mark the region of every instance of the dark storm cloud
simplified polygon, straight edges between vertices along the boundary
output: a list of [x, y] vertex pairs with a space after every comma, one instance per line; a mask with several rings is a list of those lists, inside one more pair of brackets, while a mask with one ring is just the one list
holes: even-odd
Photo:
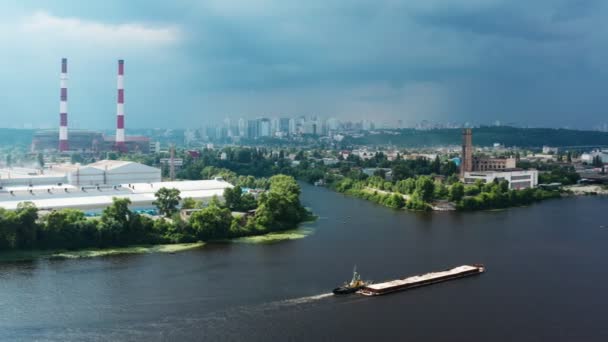
[[[26, 64], [39, 63], [41, 54], [55, 59], [68, 52], [75, 61], [104, 62], [110, 57], [109, 71], [115, 55], [126, 56], [128, 63], [128, 123], [139, 126], [164, 126], [165, 113], [172, 112], [171, 124], [182, 126], [210, 118], [219, 119], [226, 115], [264, 115], [276, 113], [311, 114], [356, 118], [372, 114], [382, 119], [467, 121], [490, 122], [496, 120], [525, 124], [587, 127], [605, 121], [603, 91], [608, 80], [607, 70], [608, 4], [600, 0], [578, 1], [560, 0], [512, 1], [500, 0], [417, 0], [413, 1], [311, 0], [304, 2], [268, 0], [225, 0], [156, 2], [139, 0], [129, 1], [79, 2], [52, 0], [41, 6], [39, 2], [29, 1], [5, 9], [6, 33], [2, 42], [9, 52], [7, 59], [20, 57], [20, 64], [38, 74], [6, 71], [2, 89], [17, 85], [4, 105], [4, 112], [25, 111], [24, 120], [36, 121], [36, 115], [49, 111], [56, 101], [52, 91], [37, 104], [26, 103], [25, 84], [36, 88], [42, 71], [50, 81], [38, 90], [44, 91], [53, 84], [55, 75], [47, 66]], [[124, 44], [89, 44], [69, 36], [50, 37], [51, 42], [40, 42], [28, 31], [10, 32], [38, 10], [59, 21], [71, 18], [81, 20], [94, 39], [100, 39], [98, 27], [106, 32], [135, 25], [148, 30], [132, 31], [143, 38]], [[112, 98], [100, 100], [113, 76], [111, 72], [87, 68], [84, 64], [81, 71], [89, 76], [86, 83], [73, 76], [77, 85], [75, 102], [89, 114], [81, 119], [83, 126], [106, 123], [95, 119], [112, 111]], [[154, 33], [165, 34], [165, 40], [158, 40]], [[82, 91], [85, 84], [91, 84], [91, 92]], [[65, 46], [65, 52], [56, 51], [58, 45]]]

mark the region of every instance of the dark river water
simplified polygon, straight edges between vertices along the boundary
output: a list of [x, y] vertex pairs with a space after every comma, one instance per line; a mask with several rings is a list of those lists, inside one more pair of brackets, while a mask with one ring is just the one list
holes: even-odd
[[[0, 340], [56, 340], [60, 341], [105, 340], [162, 340], [331, 341], [344, 340], [382, 341], [608, 341], [608, 198], [593, 197], [553, 200], [527, 207], [495, 212], [419, 214], [393, 210], [319, 188], [303, 185], [303, 200], [320, 218], [307, 225], [316, 231], [308, 238], [269, 245], [233, 244], [207, 246], [202, 249], [175, 254], [134, 255], [76, 260], [41, 261], [0, 265]], [[442, 269], [468, 263], [484, 263], [488, 268], [486, 274], [380, 297], [351, 296], [336, 298], [328, 294], [332, 288], [350, 278], [354, 263], [365, 279], [384, 280]]]

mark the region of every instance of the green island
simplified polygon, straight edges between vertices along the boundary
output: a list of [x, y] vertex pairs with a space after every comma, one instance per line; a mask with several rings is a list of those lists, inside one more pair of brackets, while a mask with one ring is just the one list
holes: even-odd
[[[330, 165], [318, 162], [321, 153], [317, 152], [312, 158], [303, 158], [293, 172], [298, 178], [311, 183], [320, 183], [338, 192], [361, 198], [395, 209], [407, 209], [419, 211], [440, 210], [452, 210], [467, 211], [501, 209], [511, 207], [525, 206], [541, 200], [562, 197], [566, 192], [561, 189], [530, 188], [519, 190], [511, 190], [507, 181], [496, 181], [488, 183], [479, 180], [472, 184], [463, 184], [457, 176], [458, 168], [453, 161], [446, 157], [432, 160], [421, 158], [406, 160], [400, 158], [391, 161], [382, 153], [377, 153], [371, 158], [364, 160], [356, 156], [351, 155], [344, 159], [337, 156], [337, 162]], [[521, 163], [517, 166], [525, 169], [534, 167], [540, 171], [539, 183], [559, 182], [563, 185], [576, 184], [580, 177], [571, 166]], [[365, 169], [374, 169], [373, 175], [365, 174]], [[386, 174], [390, 171], [392, 179], [387, 179]]]
[[[190, 198], [181, 199], [178, 190], [163, 188], [157, 192], [155, 204], [162, 216], [156, 217], [139, 214], [129, 209], [129, 199], [114, 198], [112, 205], [105, 208], [100, 217], [87, 217], [81, 210], [67, 209], [57, 210], [40, 216], [38, 209], [29, 202], [21, 203], [15, 211], [0, 209], [0, 261], [30, 260], [40, 258], [78, 258], [124, 254], [162, 252], [171, 253], [202, 247], [205, 242], [226, 241], [249, 243], [266, 243], [305, 237], [311, 233], [311, 229], [293, 230], [302, 222], [312, 218], [311, 213], [303, 207], [300, 201], [300, 187], [293, 177], [285, 175], [275, 175], [261, 182], [268, 188], [256, 198], [242, 191], [240, 185], [225, 190], [223, 203], [214, 197], [207, 206]], [[191, 215], [184, 219], [178, 210], [181, 201], [181, 209], [190, 209]], [[256, 182], [254, 178], [243, 177], [241, 181]]]

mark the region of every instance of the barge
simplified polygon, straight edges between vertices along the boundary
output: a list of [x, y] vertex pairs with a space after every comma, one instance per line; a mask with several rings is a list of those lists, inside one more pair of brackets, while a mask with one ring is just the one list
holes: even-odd
[[407, 290], [413, 288], [420, 287], [459, 278], [481, 274], [486, 271], [483, 264], [475, 264], [473, 265], [464, 265], [441, 271], [428, 273], [395, 280], [367, 285], [361, 288], [357, 293], [367, 296], [373, 296], [382, 295], [394, 292]]

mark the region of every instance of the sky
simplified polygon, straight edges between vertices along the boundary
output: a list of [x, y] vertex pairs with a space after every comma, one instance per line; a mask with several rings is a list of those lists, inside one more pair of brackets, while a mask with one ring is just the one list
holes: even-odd
[[306, 0], [173, 0], [35, 1], [24, 0], [0, 4], [0, 127], [57, 127], [59, 119], [59, 70], [62, 56], [69, 60], [69, 127], [109, 129], [115, 126], [117, 59], [125, 59], [125, 119], [127, 128], [194, 128], [229, 117], [238, 118], [313, 115], [350, 120], [371, 119], [382, 122], [415, 122], [422, 121], [491, 123], [497, 120], [505, 124], [553, 127], [589, 128], [607, 122], [608, 54], [608, 1], [596, 0]]

